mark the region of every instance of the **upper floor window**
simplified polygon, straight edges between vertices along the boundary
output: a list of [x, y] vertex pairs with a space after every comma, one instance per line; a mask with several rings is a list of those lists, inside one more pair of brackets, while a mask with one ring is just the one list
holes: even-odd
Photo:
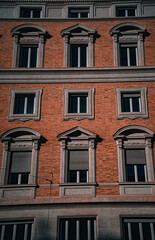
[[144, 41], [146, 34], [147, 36], [146, 30], [144, 27], [137, 23], [131, 23], [127, 22], [129, 23], [122, 23], [117, 25], [111, 29], [110, 33], [113, 38], [113, 42], [114, 60], [114, 66], [142, 66], [145, 64], [144, 49]]
[[14, 42], [13, 63], [13, 67], [22, 67], [26, 68], [37, 67], [43, 67], [44, 57], [44, 48], [45, 38], [47, 34], [46, 30], [42, 27], [35, 24], [22, 24], [12, 29], [11, 33], [14, 38]]
[[87, 93], [85, 94], [69, 94], [69, 113], [88, 113], [88, 95]]
[[16, 119], [22, 120], [24, 121], [32, 119], [35, 120], [40, 120], [40, 116], [41, 102], [42, 89], [11, 89], [10, 92], [10, 99], [9, 118], [8, 116], [9, 121], [12, 121]]
[[81, 24], [77, 24], [75, 25], [70, 27], [66, 29], [62, 30], [61, 34], [64, 39], [65, 46], [64, 47], [64, 66], [67, 67], [93, 67], [94, 65], [94, 43], [96, 34], [96, 30], [93, 29], [89, 27], [85, 26]]
[[69, 18], [88, 18], [89, 16], [89, 8], [69, 8]]
[[23, 18], [40, 18], [41, 16], [41, 9], [35, 8], [21, 7], [20, 12], [20, 17]]
[[136, 16], [136, 7], [116, 7], [116, 16], [119, 17], [131, 17], [129, 16], [133, 17], [131, 16]]

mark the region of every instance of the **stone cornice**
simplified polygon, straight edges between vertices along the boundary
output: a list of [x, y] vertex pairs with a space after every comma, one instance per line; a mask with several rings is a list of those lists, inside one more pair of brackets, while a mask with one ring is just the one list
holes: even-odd
[[23, 69], [18, 68], [10, 69], [0, 69], [0, 84], [19, 83], [25, 84], [28, 83], [34, 84], [37, 83], [44, 83], [42, 84], [51, 83], [86, 83], [109, 82], [144, 82], [155, 81], [155, 66], [147, 66], [143, 67], [120, 67], [98, 68], [51, 68], [45, 69], [47, 68]]

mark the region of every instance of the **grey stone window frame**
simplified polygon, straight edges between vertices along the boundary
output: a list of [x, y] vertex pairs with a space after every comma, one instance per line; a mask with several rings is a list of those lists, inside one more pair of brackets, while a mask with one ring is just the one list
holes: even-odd
[[[152, 194], [155, 190], [155, 174], [154, 169], [153, 150], [154, 132], [147, 128], [143, 126], [137, 125], [129, 125], [131, 126], [126, 126], [120, 129], [113, 135], [114, 139], [116, 142], [117, 146], [118, 168], [119, 178], [120, 194]], [[144, 149], [145, 151], [146, 168], [147, 174], [147, 182], [128, 182], [126, 181], [125, 160], [125, 150], [127, 149]]]
[[16, 10], [15, 14], [17, 18], [21, 18], [20, 15], [21, 10], [22, 8], [33, 9], [41, 9], [41, 14], [40, 18], [45, 18], [45, 5], [40, 5], [40, 4], [36, 6], [36, 5], [28, 3], [30, 4], [26, 5], [28, 4], [22, 4], [17, 6], [15, 12]]
[[[94, 119], [94, 113], [95, 115], [94, 107], [95, 109], [94, 99], [95, 89], [93, 88], [84, 88], [76, 89], [68, 88], [64, 88], [63, 90], [64, 100], [63, 117], [64, 120], [74, 119], [78, 120], [87, 119]], [[80, 96], [82, 94], [87, 94], [88, 96], [88, 112], [86, 113], [69, 113], [69, 95], [71, 94], [75, 94]]]
[[93, 5], [91, 4], [92, 5], [83, 4], [85, 5], [80, 5], [80, 6], [76, 4], [70, 4], [68, 5], [67, 5], [63, 8], [62, 13], [64, 18], [69, 18], [69, 10], [72, 9], [89, 9], [89, 14], [88, 18], [92, 18], [93, 16]]
[[14, 39], [13, 61], [13, 68], [17, 68], [19, 67], [20, 53], [20, 47], [23, 46], [36, 46], [38, 47], [37, 54], [37, 63], [36, 67], [43, 67], [44, 63], [44, 51], [45, 39], [47, 35], [47, 30], [42, 27], [38, 25], [34, 24], [24, 24], [17, 26], [11, 30], [11, 34]]
[[[41, 104], [42, 89], [40, 88], [36, 89], [10, 89], [10, 103], [9, 110], [8, 121], [20, 120], [22, 121], [33, 120], [38, 121], [40, 120]], [[18, 94], [23, 95], [23, 96], [27, 94], [31, 94], [35, 95], [34, 108], [34, 113], [32, 114], [15, 114], [14, 112], [15, 102], [16, 94]]]
[[[30, 128], [24, 127], [19, 127], [9, 130], [1, 135], [1, 140], [3, 144], [3, 154], [1, 171], [0, 182], [0, 196], [1, 198], [6, 197], [24, 197], [22, 196], [30, 197], [34, 197], [35, 195], [35, 189], [37, 185], [37, 172], [39, 153], [39, 147], [41, 139], [41, 134], [36, 131]], [[21, 151], [19, 152], [26, 151], [32, 151], [31, 160], [29, 184], [14, 184], [8, 185], [8, 181], [9, 169], [11, 153], [15, 151]]]
[[74, 45], [73, 44], [77, 45], [81, 45], [85, 44], [88, 45], [88, 54], [87, 67], [94, 67], [94, 47], [96, 32], [96, 30], [86, 26], [79, 23], [78, 23], [61, 31], [61, 36], [63, 37], [64, 41], [64, 67], [70, 67], [70, 45]]
[[[115, 89], [116, 99], [117, 115], [117, 119], [130, 118], [130, 119], [141, 118], [147, 119], [148, 117], [148, 111], [147, 94], [147, 87], [143, 87], [145, 86], [141, 87], [137, 87], [125, 88], [116, 87]], [[122, 94], [124, 94], [125, 93], [132, 94], [137, 93], [141, 94], [140, 95], [141, 111], [139, 112], [122, 112]]]
[[123, 22], [125, 23], [121, 23], [113, 27], [110, 31], [110, 35], [112, 36], [113, 42], [113, 50], [114, 62], [114, 66], [120, 66], [120, 48], [121, 44], [124, 45], [122, 44], [133, 46], [137, 45], [137, 60], [138, 66], [144, 66], [145, 64], [145, 57], [144, 44], [145, 36], [147, 36], [147, 33], [145, 27], [137, 23], [131, 22]]
[[[58, 135], [57, 137], [60, 142], [61, 151], [60, 156], [60, 196], [65, 196], [69, 195], [82, 196], [90, 195], [95, 196], [96, 176], [96, 148], [97, 134], [78, 126], [76, 126], [76, 127]], [[88, 182], [73, 183], [67, 182], [68, 162], [68, 151], [70, 150], [88, 150], [89, 157]]]
[[127, 8], [134, 8], [132, 7], [136, 8], [136, 16], [128, 17], [120, 17], [123, 18], [133, 18], [139, 16], [141, 16], [142, 12], [141, 14], [142, 11], [140, 10], [142, 10], [141, 3], [125, 3], [121, 4], [123, 3], [119, 1], [118, 2], [113, 4], [112, 7], [112, 16], [118, 18], [120, 18], [116, 16], [116, 9], [119, 8], [124, 8], [122, 9]]

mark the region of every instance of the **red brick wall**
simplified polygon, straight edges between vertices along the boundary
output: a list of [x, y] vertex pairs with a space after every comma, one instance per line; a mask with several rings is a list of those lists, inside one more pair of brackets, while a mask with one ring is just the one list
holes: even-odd
[[[63, 29], [71, 26], [79, 22], [77, 21], [54, 21], [50, 22], [46, 21], [42, 21], [38, 22], [34, 20], [33, 23], [37, 24], [45, 28], [52, 37], [46, 41], [45, 47], [44, 66], [45, 68], [54, 67], [63, 67], [64, 42], [60, 34]], [[96, 39], [95, 46], [95, 67], [109, 67], [113, 66], [113, 42], [109, 32], [113, 26], [125, 21], [108, 20], [104, 21], [96, 20], [91, 21], [78, 21], [81, 23], [92, 28], [96, 29], [100, 37]], [[14, 42], [10, 32], [14, 27], [21, 24], [26, 23], [26, 19], [24, 22], [15, 20], [9, 20], [5, 21], [0, 21], [0, 33], [2, 36], [0, 39], [0, 50], [1, 54], [0, 61], [0, 68], [8, 68], [12, 67], [13, 51]], [[155, 54], [153, 54], [155, 51], [155, 40], [154, 42], [155, 34], [155, 20], [151, 19], [142, 19], [140, 20], [127, 20], [127, 22], [136, 22], [144, 26], [147, 30], [150, 35], [145, 39], [145, 65], [155, 65]], [[27, 23], [30, 23], [31, 21], [27, 19]]]
[[[119, 129], [128, 125], [141, 125], [146, 127], [155, 132], [155, 127], [154, 123], [155, 115], [155, 97], [154, 99], [155, 86], [155, 82], [137, 82], [125, 83], [97, 83], [53, 84], [7, 84], [1, 85], [0, 96], [0, 135], [10, 129], [17, 127], [29, 127], [39, 132], [42, 136], [46, 138], [47, 142], [42, 144], [39, 153], [38, 178], [38, 184], [50, 184], [46, 179], [51, 179], [51, 171], [53, 174], [53, 184], [58, 184], [60, 177], [60, 145], [57, 139], [57, 135], [78, 125], [96, 133], [103, 139], [102, 142], [98, 143], [96, 151], [96, 175], [97, 183], [113, 183], [118, 182], [118, 170], [117, 149], [116, 144], [113, 138], [113, 134]], [[41, 121], [35, 121], [32, 120], [24, 122], [17, 120], [8, 123], [8, 115], [10, 95], [9, 97], [10, 88], [25, 89], [43, 88], [41, 112]], [[140, 118], [132, 120], [126, 118], [122, 120], [117, 120], [116, 111], [116, 104], [115, 87], [139, 87], [142, 86], [148, 86], [148, 99], [149, 119], [142, 119]], [[90, 87], [94, 87], [96, 91], [95, 94], [95, 120], [90, 120], [86, 119], [79, 121], [71, 119], [67, 121], [63, 121], [63, 88], [87, 88]], [[60, 193], [58, 187], [51, 189], [47, 187], [42, 187], [37, 189], [37, 195], [41, 196], [45, 195], [48, 196], [52, 195], [56, 196]], [[97, 187], [97, 194], [119, 194], [118, 187], [114, 186], [110, 186], [106, 187]], [[3, 153], [2, 143], [0, 143], [0, 167]]]

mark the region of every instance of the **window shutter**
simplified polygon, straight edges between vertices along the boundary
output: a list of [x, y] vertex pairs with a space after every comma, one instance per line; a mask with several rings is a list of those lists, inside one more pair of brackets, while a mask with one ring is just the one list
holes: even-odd
[[133, 149], [131, 150], [126, 150], [126, 163], [129, 164], [145, 164], [145, 150], [143, 149]]
[[85, 151], [79, 150], [77, 151], [69, 151], [69, 170], [88, 170], [89, 165], [88, 162], [88, 150], [83, 150]]
[[11, 167], [10, 172], [13, 173], [19, 173], [30, 172], [31, 155], [31, 152], [12, 152]]

